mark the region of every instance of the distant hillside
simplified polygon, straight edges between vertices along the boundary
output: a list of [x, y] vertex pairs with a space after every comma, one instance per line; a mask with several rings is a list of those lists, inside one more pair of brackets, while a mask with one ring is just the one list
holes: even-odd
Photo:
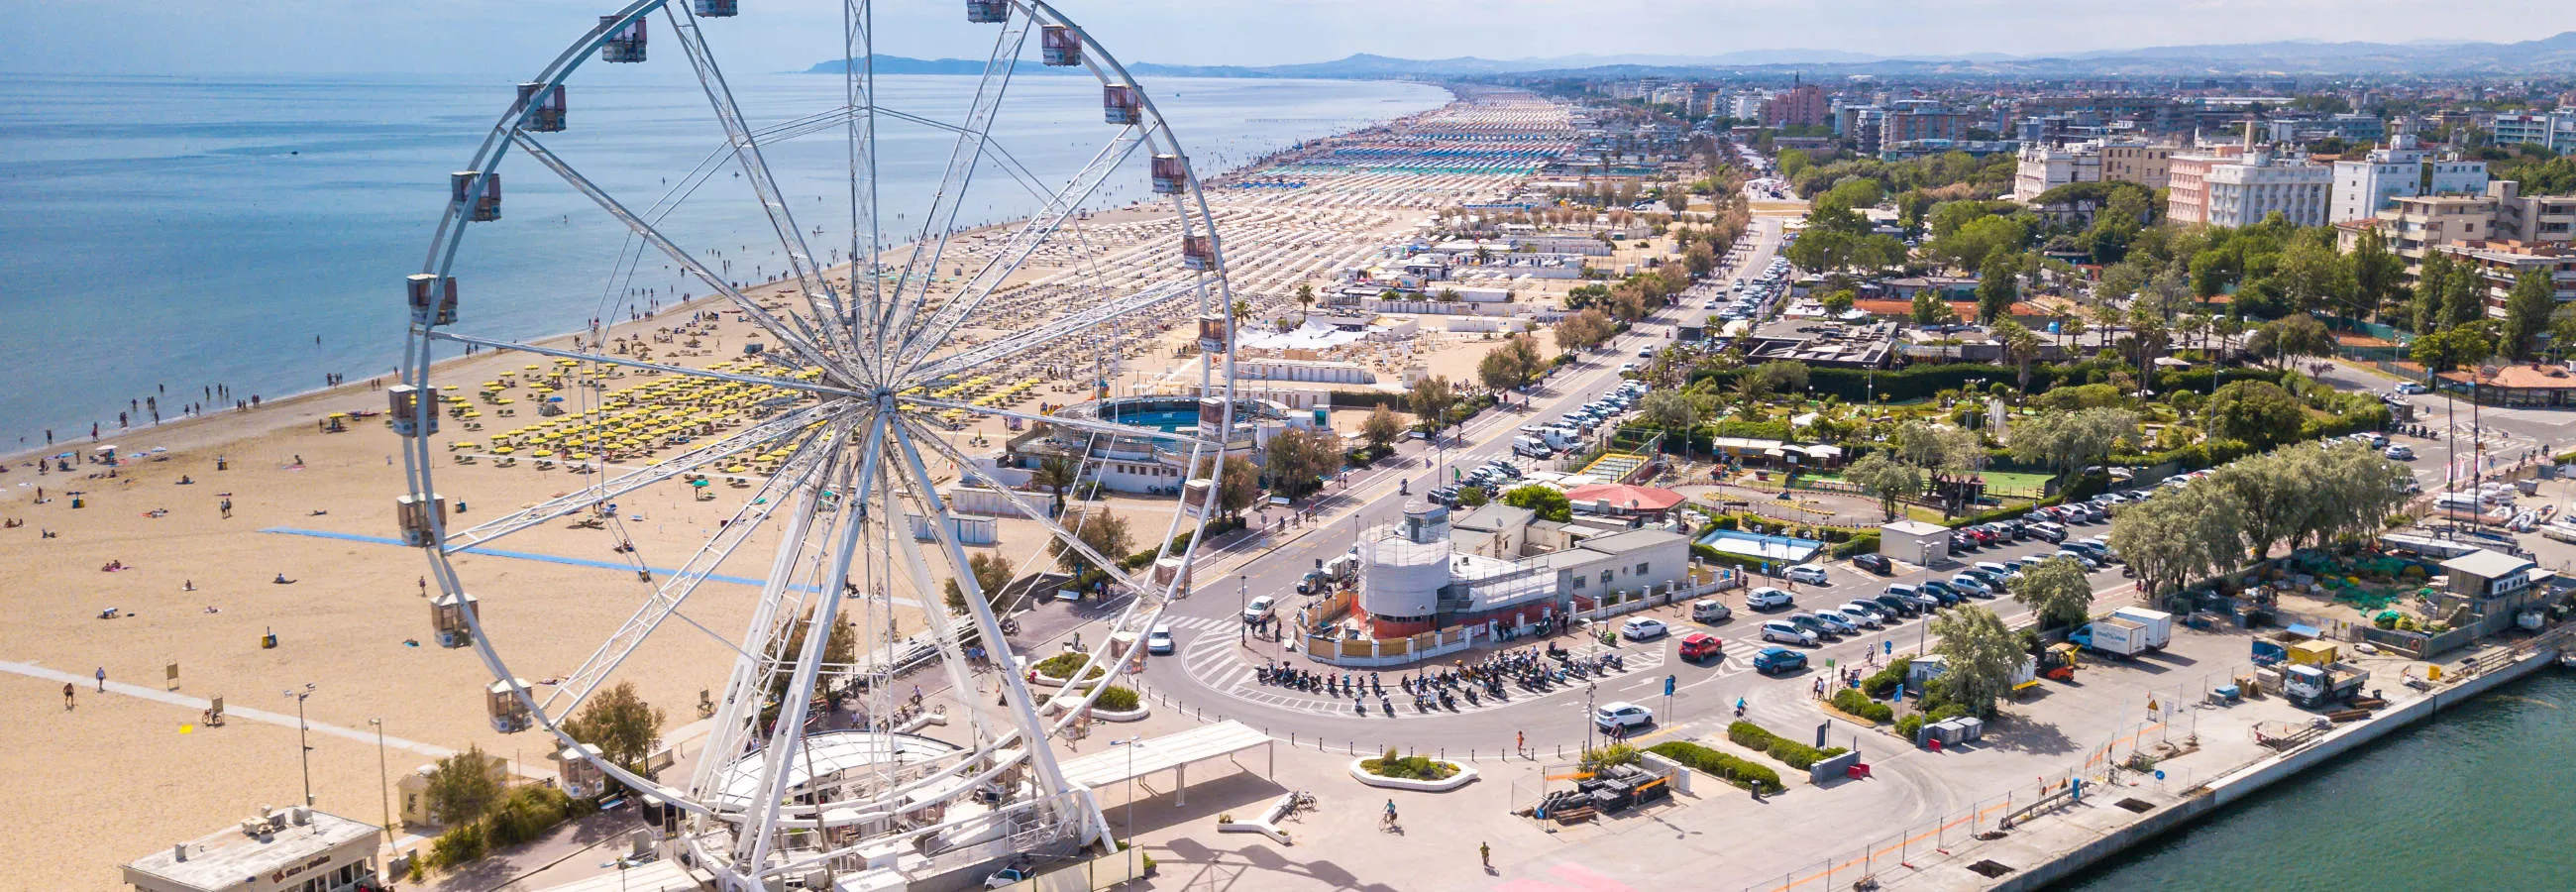
[[[1831, 49], [1746, 50], [1706, 56], [1646, 55], [1580, 55], [1510, 60], [1465, 57], [1419, 60], [1360, 53], [1332, 61], [1265, 66], [1128, 64], [1130, 72], [1142, 76], [1337, 78], [1344, 79], [1433, 78], [1562, 73], [1608, 75], [1811, 72], [1820, 75], [1865, 74], [1920, 76], [2039, 77], [2087, 75], [2137, 76], [2300, 75], [2576, 74], [2576, 30], [2540, 39], [2507, 44], [2474, 42], [2292, 42], [2166, 46], [2049, 56], [2014, 56], [1994, 53], [1925, 57], [1888, 57]], [[878, 57], [874, 70], [887, 74], [981, 74], [982, 60]], [[838, 74], [845, 62], [832, 59], [809, 68], [808, 73]], [[1021, 72], [1069, 73], [1080, 69], [1058, 70], [1025, 64]]]

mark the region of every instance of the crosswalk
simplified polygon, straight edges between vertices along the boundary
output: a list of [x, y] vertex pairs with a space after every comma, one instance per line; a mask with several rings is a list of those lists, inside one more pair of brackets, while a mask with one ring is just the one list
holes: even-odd
[[[1374, 695], [1365, 699], [1365, 714], [1348, 699], [1260, 684], [1256, 665], [1265, 659], [1240, 645], [1237, 618], [1175, 617], [1165, 620], [1173, 629], [1183, 674], [1193, 682], [1224, 696], [1273, 708], [1318, 715], [1390, 717], [1379, 708]], [[1380, 681], [1398, 719], [1424, 718], [1494, 709], [1583, 693], [1582, 685], [1564, 685], [1542, 693], [1507, 684], [1504, 698], [1487, 697], [1481, 690], [1472, 704], [1462, 695], [1453, 697], [1455, 708], [1416, 709], [1397, 681], [1404, 671], [1380, 670]], [[1619, 692], [1648, 686], [1659, 692], [1668, 647], [1655, 646], [1621, 652], [1626, 668], [1595, 680], [1603, 691]], [[1752, 671], [1740, 661], [1729, 661], [1693, 675], [1694, 682], [1713, 674], [1724, 677]], [[1323, 670], [1323, 665], [1298, 659], [1291, 661], [1302, 668]], [[1646, 696], [1642, 693], [1618, 693], [1613, 696]], [[1351, 674], [1366, 676], [1365, 669]]]

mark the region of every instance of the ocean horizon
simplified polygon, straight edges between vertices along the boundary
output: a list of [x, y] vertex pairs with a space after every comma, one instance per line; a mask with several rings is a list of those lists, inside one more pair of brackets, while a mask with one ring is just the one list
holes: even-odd
[[[446, 200], [447, 172], [462, 168], [513, 96], [509, 84], [471, 77], [182, 77], [31, 76], [0, 83], [0, 235], [0, 315], [9, 334], [0, 340], [0, 454], [87, 439], [94, 422], [103, 440], [152, 420], [128, 403], [157, 396], [165, 423], [204, 398], [205, 388], [226, 384], [235, 398], [278, 399], [324, 387], [326, 373], [357, 381], [389, 372], [401, 353], [401, 278], [419, 269]], [[502, 162], [503, 221], [474, 224], [456, 264], [463, 315], [476, 333], [524, 340], [574, 331], [595, 315], [618, 317], [705, 293], [630, 240], [627, 229], [516, 151]], [[550, 149], [637, 211], [685, 193], [658, 228], [740, 280], [775, 275], [780, 258], [766, 218], [727, 164], [692, 191], [674, 188], [722, 148], [721, 133], [695, 80], [665, 71], [571, 86], [568, 130], [543, 137]], [[1436, 108], [1451, 97], [1437, 86], [1400, 82], [1144, 77], [1141, 82], [1205, 179], [1305, 141]], [[1100, 121], [1098, 84], [1086, 78], [1016, 78], [991, 133], [1015, 164], [1048, 188], [1069, 178], [1116, 130]], [[764, 152], [820, 255], [848, 243], [846, 142], [836, 129]], [[890, 238], [919, 221], [954, 138], [928, 127], [890, 123], [880, 129], [879, 185]], [[838, 107], [841, 78], [779, 72], [732, 76], [734, 92], [754, 129]], [[979, 81], [969, 76], [881, 76], [880, 105], [951, 122], [961, 117]], [[986, 166], [959, 211], [959, 226], [1018, 220], [1039, 205], [1039, 190]], [[1141, 156], [1109, 179], [1090, 208], [1111, 207], [1148, 196]]]

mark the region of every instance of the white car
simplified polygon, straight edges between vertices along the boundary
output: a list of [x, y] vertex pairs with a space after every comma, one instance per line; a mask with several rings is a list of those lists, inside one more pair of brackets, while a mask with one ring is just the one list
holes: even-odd
[[1785, 574], [1788, 579], [1797, 582], [1816, 585], [1829, 585], [1830, 581], [1824, 567], [1810, 564], [1791, 567]]
[[1659, 620], [1645, 617], [1628, 619], [1622, 626], [1622, 634], [1632, 641], [1644, 641], [1663, 637], [1669, 633], [1668, 626]]
[[1830, 612], [1845, 623], [1855, 627], [1875, 629], [1883, 627], [1883, 620], [1876, 612], [1863, 610], [1849, 605], [1831, 609]]
[[1155, 655], [1168, 655], [1175, 651], [1175, 642], [1169, 625], [1159, 623], [1150, 628], [1146, 641], [1148, 653]]
[[1623, 701], [1616, 701], [1596, 707], [1593, 718], [1597, 726], [1604, 730], [1613, 730], [1650, 724], [1653, 722], [1653, 713], [1648, 707]]
[[1794, 606], [1794, 597], [1784, 590], [1772, 587], [1757, 587], [1748, 592], [1745, 603], [1748, 609], [1761, 610]]
[[1879, 628], [1891, 619], [1888, 607], [1866, 600], [1853, 600], [1838, 608], [1843, 613], [1872, 628]]
[[1258, 622], [1271, 616], [1275, 608], [1274, 597], [1265, 595], [1255, 598], [1247, 604], [1243, 612], [1243, 620], [1248, 623]]
[[1762, 640], [1813, 647], [1817, 645], [1818, 639], [1814, 633], [1785, 620], [1766, 621], [1761, 628], [1761, 636]]
[[2395, 388], [2396, 392], [2403, 395], [2417, 395], [2430, 393], [2430, 389], [2419, 383], [2410, 381], [2397, 384]]

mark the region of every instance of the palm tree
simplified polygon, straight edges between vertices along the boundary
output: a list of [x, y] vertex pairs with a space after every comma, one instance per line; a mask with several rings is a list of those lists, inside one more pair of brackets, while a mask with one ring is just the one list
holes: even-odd
[[1060, 456], [1053, 456], [1043, 459], [1032, 475], [1032, 483], [1047, 489], [1053, 497], [1053, 508], [1051, 516], [1061, 516], [1065, 509], [1065, 493], [1078, 482], [1078, 470], [1071, 460]]
[[1301, 306], [1300, 327], [1306, 323], [1311, 306], [1316, 300], [1315, 293], [1311, 283], [1301, 283], [1296, 287], [1295, 298]]

